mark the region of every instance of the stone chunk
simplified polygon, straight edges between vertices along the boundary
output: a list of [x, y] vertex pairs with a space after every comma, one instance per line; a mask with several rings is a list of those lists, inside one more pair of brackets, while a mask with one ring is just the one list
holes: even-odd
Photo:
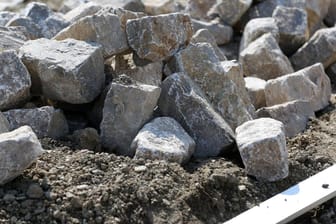
[[258, 109], [266, 106], [265, 91], [266, 81], [255, 77], [247, 77], [243, 79], [245, 80], [245, 86], [246, 88], [252, 103], [254, 105], [255, 109]]
[[26, 109], [17, 109], [9, 110], [3, 113], [9, 122], [10, 130], [13, 130], [25, 125], [29, 125], [36, 134], [38, 138], [49, 137], [56, 139], [65, 136], [68, 132], [68, 125], [64, 115], [62, 111], [51, 106], [45, 106], [40, 108]]
[[190, 14], [191, 17], [195, 19], [202, 20], [209, 20], [209, 16], [207, 14], [208, 12], [211, 8], [217, 1], [215, 0], [206, 0], [208, 1], [202, 0], [188, 0], [185, 11]]
[[10, 127], [9, 123], [7, 119], [3, 114], [4, 113], [0, 112], [0, 134], [7, 132], [9, 132], [10, 128]]
[[5, 51], [0, 53], [0, 84], [1, 82], [0, 89], [0, 110], [10, 109], [14, 107], [19, 106], [27, 101], [30, 97], [31, 78], [26, 68], [19, 58], [15, 51]]
[[0, 134], [0, 186], [7, 183], [23, 173], [23, 171], [27, 168], [44, 152], [39, 141], [36, 136], [32, 130], [29, 126], [23, 126], [11, 132]]
[[214, 20], [210, 22], [201, 21], [193, 19], [192, 20], [192, 25], [195, 32], [201, 29], [207, 29], [213, 35], [215, 39], [217, 44], [220, 45], [226, 44], [230, 42], [232, 38], [233, 34], [233, 30], [231, 26], [225, 25], [216, 20]]
[[0, 26], [5, 26], [9, 20], [10, 20], [17, 15], [16, 13], [8, 11], [1, 11], [0, 14]]
[[74, 104], [81, 104], [93, 101], [101, 93], [105, 81], [103, 55], [99, 46], [81, 41], [70, 39], [59, 41], [44, 39], [29, 41], [20, 49], [21, 59], [32, 75], [33, 89], [38, 94], [42, 94], [49, 99], [62, 101]]
[[280, 48], [276, 40], [271, 33], [267, 33], [260, 37], [252, 43], [240, 53], [239, 59], [243, 67], [245, 76], [254, 76], [266, 80], [272, 79], [286, 74], [292, 73], [293, 69], [287, 57], [283, 53]]
[[64, 17], [67, 21], [71, 23], [71, 24], [80, 19], [87, 16], [90, 16], [96, 13], [103, 8], [102, 7], [102, 6], [92, 2], [88, 2], [84, 4], [82, 4], [80, 5], [68, 12], [64, 15]]
[[40, 27], [34, 22], [32, 20], [30, 17], [22, 16], [17, 16], [13, 18], [5, 25], [9, 27], [14, 26], [20, 26], [25, 27], [29, 35], [29, 39], [35, 39], [43, 37], [42, 31]]
[[81, 129], [74, 131], [74, 132], [71, 137], [71, 138], [77, 145], [83, 149], [87, 149], [92, 150], [96, 152], [100, 152], [101, 150], [101, 144], [100, 137], [96, 129], [92, 128], [84, 128], [86, 129]]
[[236, 139], [239, 151], [245, 167], [247, 174], [254, 176], [259, 180], [270, 181], [277, 181], [286, 178], [289, 172], [288, 165], [288, 155], [286, 147], [285, 131], [282, 122], [269, 118], [260, 118], [255, 120], [249, 121], [240, 126], [236, 130]]
[[306, 0], [305, 8], [307, 12], [308, 16], [308, 20], [309, 30], [312, 34], [315, 30], [317, 30], [319, 26], [322, 21], [326, 16], [328, 14], [328, 10], [330, 5], [334, 0]]
[[278, 104], [295, 100], [306, 100], [310, 102], [314, 111], [322, 109], [329, 104], [331, 93], [331, 86], [330, 82], [329, 77], [325, 74], [323, 66], [320, 62], [311, 66], [298, 71], [294, 73], [290, 74], [268, 81], [265, 88], [266, 104], [268, 106], [272, 106]]
[[299, 100], [295, 101], [292, 101], [281, 104], [275, 105], [274, 106], [261, 108], [256, 112], [258, 117], [269, 117], [280, 121], [284, 124], [285, 132], [287, 137], [292, 137], [306, 129], [309, 118], [315, 117], [314, 111], [313, 111], [311, 103], [308, 101], [304, 101]]
[[212, 107], [198, 86], [186, 75], [182, 73], [175, 73], [165, 79], [161, 86], [162, 90], [159, 102], [159, 109], [164, 116], [170, 116], [180, 123], [182, 126], [195, 141], [196, 142], [195, 157], [208, 157], [217, 156], [221, 153], [229, 151], [234, 143], [234, 134], [231, 128], [226, 122]]
[[157, 104], [158, 99], [160, 95], [160, 88], [155, 86], [140, 84], [126, 76], [121, 76], [117, 80], [112, 82], [111, 87], [106, 96], [103, 111], [103, 118], [100, 126], [102, 143], [104, 147], [110, 151], [114, 151], [123, 155], [133, 156], [135, 152], [130, 146], [137, 133], [146, 122], [150, 119]]
[[0, 27], [0, 52], [6, 50], [18, 50], [24, 43], [24, 42], [28, 40], [28, 39], [24, 32], [15, 28], [11, 27]]
[[331, 28], [327, 28], [318, 30], [301, 48], [299, 48], [297, 52], [290, 58], [293, 66], [295, 70], [298, 70], [314, 64], [320, 62], [322, 63], [325, 68], [336, 62], [336, 27]]
[[195, 142], [185, 131], [177, 121], [172, 118], [168, 117], [159, 117], [148, 123], [141, 129], [133, 141], [131, 147], [135, 152], [135, 158], [152, 159], [166, 160], [166, 161], [179, 163], [180, 164], [188, 162], [193, 153], [195, 149]]
[[127, 22], [126, 29], [128, 41], [130, 46], [137, 54], [141, 58], [156, 61], [162, 60], [176, 53], [180, 47], [187, 45], [192, 37], [193, 33], [190, 17], [186, 15], [178, 13], [173, 13], [164, 15], [143, 17], [138, 19], [130, 20]]
[[140, 0], [91, 0], [91, 1], [104, 6], [108, 6], [110, 5], [114, 7], [115, 8], [122, 8], [126, 10], [137, 12], [143, 12], [145, 11], [145, 7], [142, 1]]
[[172, 13], [181, 11], [182, 8], [180, 4], [179, 5], [177, 0], [142, 0], [145, 6], [145, 12], [149, 15], [156, 15]]

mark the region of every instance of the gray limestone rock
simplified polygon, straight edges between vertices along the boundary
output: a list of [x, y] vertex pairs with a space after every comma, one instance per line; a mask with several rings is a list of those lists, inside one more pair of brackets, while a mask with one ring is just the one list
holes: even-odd
[[9, 132], [10, 128], [10, 127], [9, 123], [7, 119], [3, 114], [4, 113], [0, 112], [0, 134], [7, 132]]
[[100, 152], [101, 150], [101, 142], [100, 137], [96, 129], [92, 128], [84, 128], [86, 129], [81, 129], [74, 131], [74, 132], [71, 137], [71, 138], [77, 145], [83, 149], [87, 149], [92, 150], [96, 152]]
[[104, 6], [109, 5], [113, 6], [115, 8], [122, 8], [126, 10], [137, 12], [143, 12], [145, 11], [145, 7], [142, 1], [140, 0], [91, 0], [91, 1]]
[[13, 17], [6, 25], [7, 27], [16, 26], [20, 26], [25, 27], [29, 35], [29, 39], [35, 39], [43, 37], [42, 31], [40, 27], [35, 22], [34, 23], [30, 17], [22, 16], [15, 16], [17, 17]]
[[15, 27], [0, 27], [0, 52], [6, 50], [18, 50], [24, 43], [24, 42], [28, 40], [27, 36], [25, 34], [26, 30], [18, 29]]
[[207, 14], [208, 12], [211, 8], [217, 1], [215, 0], [188, 0], [185, 11], [190, 14], [191, 17], [195, 19], [202, 20], [209, 20], [209, 16]]
[[201, 29], [207, 29], [214, 37], [218, 45], [226, 44], [230, 42], [233, 36], [233, 30], [231, 26], [225, 25], [216, 20], [215, 20], [208, 22], [192, 19], [192, 23], [194, 31], [195, 32]]
[[39, 39], [26, 42], [24, 46], [20, 49], [21, 59], [31, 73], [33, 85], [32, 90], [37, 94], [42, 94], [47, 98], [74, 104], [81, 104], [91, 102], [101, 93], [105, 81], [103, 57], [101, 47], [96, 45], [72, 39], [68, 39], [63, 41], [59, 41], [44, 39]]
[[18, 14], [13, 12], [7, 11], [1, 11], [0, 14], [0, 26], [5, 26], [7, 23], [9, 21]]
[[133, 141], [131, 147], [135, 152], [135, 157], [133, 158], [154, 159], [165, 160], [171, 162], [175, 162], [181, 164], [188, 162], [190, 158], [194, 152], [195, 148], [195, 142], [186, 132], [177, 121], [172, 118], [168, 117], [158, 117], [153, 120], [145, 125], [139, 132]]
[[289, 169], [288, 166], [288, 154], [286, 144], [284, 125], [279, 121], [269, 118], [260, 118], [255, 120], [247, 122], [240, 126], [236, 130], [236, 139], [239, 151], [245, 167], [247, 174], [254, 176], [259, 180], [270, 181], [277, 181], [283, 179], [288, 176]]
[[255, 77], [247, 77], [243, 79], [245, 80], [245, 86], [246, 88], [252, 103], [254, 105], [255, 109], [258, 109], [266, 106], [265, 91], [266, 81]]
[[306, 0], [305, 8], [307, 12], [308, 16], [308, 24], [310, 33], [312, 33], [319, 28], [320, 24], [325, 17], [326, 17], [328, 13], [329, 7], [334, 0]]
[[88, 16], [90, 16], [96, 13], [103, 8], [102, 7], [102, 6], [92, 2], [88, 2], [84, 4], [81, 4], [75, 8], [66, 13], [64, 16], [65, 19], [72, 24], [73, 23], [82, 18]]
[[172, 13], [181, 11], [182, 7], [181, 6], [178, 2], [177, 0], [142, 0], [145, 6], [145, 12], [149, 15], [156, 15]]

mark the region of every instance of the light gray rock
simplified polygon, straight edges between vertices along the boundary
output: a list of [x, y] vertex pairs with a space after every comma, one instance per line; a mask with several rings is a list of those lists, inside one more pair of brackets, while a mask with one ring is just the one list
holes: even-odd
[[309, 36], [309, 31], [307, 14], [304, 9], [289, 7], [279, 6], [275, 8], [272, 16], [274, 19], [279, 30], [280, 37], [279, 41], [279, 45], [283, 52], [287, 55], [291, 55], [301, 46], [308, 40]]
[[177, 0], [142, 0], [145, 6], [145, 12], [149, 15], [156, 15], [172, 13], [181, 11], [182, 7], [179, 4]]
[[297, 101], [292, 101], [281, 104], [279, 104], [269, 107], [264, 107], [259, 109], [256, 113], [259, 118], [264, 117], [269, 117], [282, 122], [284, 124], [285, 132], [287, 137], [292, 137], [306, 129], [309, 119], [315, 117], [314, 111], [313, 111], [311, 103], [308, 101], [295, 100]]
[[96, 14], [91, 16], [87, 16], [75, 22], [71, 25], [58, 33], [53, 39], [59, 40], [63, 40], [69, 38], [85, 41], [92, 42], [97, 42], [103, 46], [104, 54], [104, 58], [107, 58], [111, 56], [125, 52], [129, 49], [125, 32], [122, 29], [120, 20], [118, 16], [108, 13], [102, 14]]
[[24, 43], [24, 42], [28, 40], [27, 36], [25, 34], [22, 30], [19, 30], [14, 27], [0, 27], [0, 52], [6, 50], [18, 50]]
[[59, 41], [44, 39], [29, 41], [20, 49], [21, 59], [32, 75], [33, 89], [38, 94], [42, 94], [49, 99], [62, 101], [73, 104], [81, 104], [91, 102], [101, 93], [105, 81], [103, 57], [101, 48], [99, 46], [81, 41], [70, 39]]
[[331, 88], [330, 81], [327, 75], [325, 74], [323, 66], [320, 62], [309, 67], [307, 67], [294, 73], [283, 76], [276, 79], [270, 80], [266, 83], [265, 91], [266, 101], [266, 106], [272, 106], [278, 104], [295, 100], [306, 100], [310, 102], [314, 111], [322, 109], [329, 104], [331, 93]]
[[23, 126], [11, 132], [0, 134], [0, 185], [6, 184], [15, 178], [23, 173], [26, 168], [27, 168], [44, 152], [39, 141], [34, 133], [31, 128], [27, 126]]
[[48, 137], [54, 138], [56, 139], [65, 136], [68, 132], [68, 125], [65, 117], [62, 111], [51, 106], [44, 106], [44, 107], [28, 109], [14, 109], [3, 112], [3, 116], [4, 115], [8, 121], [10, 126], [10, 130], [13, 130], [25, 125], [30, 126], [34, 132], [39, 138]]
[[185, 11], [190, 14], [191, 17], [195, 19], [202, 20], [208, 20], [210, 19], [208, 15], [207, 14], [210, 9], [217, 1], [215, 0], [206, 0], [208, 1], [202, 0], [188, 0]]
[[239, 20], [244, 13], [248, 10], [252, 3], [252, 0], [233, 0], [235, 1], [229, 0], [217, 0], [216, 2], [209, 11], [207, 15], [217, 15], [226, 23], [230, 25], [235, 25]]
[[327, 28], [318, 30], [302, 47], [298, 49], [298, 50], [290, 59], [293, 66], [295, 70], [298, 70], [314, 64], [320, 62], [322, 63], [325, 68], [336, 62], [336, 27], [331, 28]]
[[114, 7], [115, 8], [122, 8], [126, 10], [137, 12], [143, 12], [145, 11], [145, 7], [142, 1], [140, 0], [91, 0], [91, 1], [104, 6], [108, 6], [110, 5]]
[[13, 17], [6, 25], [7, 27], [16, 26], [20, 26], [25, 27], [29, 35], [29, 39], [35, 39], [43, 37], [42, 31], [40, 27], [34, 22], [32, 20], [30, 17], [22, 16], [15, 16], [17, 17]]
[[130, 148], [133, 139], [144, 124], [150, 119], [157, 104], [158, 99], [160, 95], [160, 88], [155, 86], [140, 84], [126, 76], [121, 76], [117, 80], [112, 82], [111, 87], [106, 96], [103, 111], [103, 118], [100, 126], [102, 143], [104, 147], [110, 151], [114, 151], [123, 155], [134, 156], [135, 150]]
[[5, 26], [9, 20], [10, 20], [18, 14], [13, 12], [7, 11], [1, 11], [0, 14], [0, 26]]
[[84, 4], [81, 4], [68, 12], [64, 15], [64, 17], [67, 21], [71, 23], [71, 24], [80, 19], [87, 16], [90, 16], [96, 13], [103, 8], [103, 7], [93, 2], [88, 2]]
[[100, 137], [96, 129], [92, 128], [84, 128], [86, 129], [81, 129], [74, 131], [74, 132], [71, 137], [71, 138], [77, 145], [83, 149], [87, 149], [92, 150], [96, 152], [100, 152], [101, 150], [101, 144]]
[[255, 77], [247, 77], [243, 79], [245, 80], [245, 86], [246, 88], [252, 103], [254, 105], [255, 109], [258, 109], [266, 106], [265, 91], [266, 81]]
[[201, 29], [207, 29], [213, 35], [215, 39], [217, 44], [220, 45], [226, 44], [230, 42], [233, 36], [233, 30], [231, 26], [225, 25], [216, 20], [215, 20], [208, 22], [192, 19], [192, 23], [194, 31], [195, 32]]
[[272, 34], [268, 33], [263, 35], [256, 40], [249, 44], [247, 48], [240, 52], [239, 60], [243, 67], [245, 76], [254, 76], [266, 80], [272, 79], [286, 74], [292, 73], [293, 69], [288, 58], [284, 55], [279, 46], [276, 40]]
[[128, 42], [131, 47], [137, 54], [141, 58], [153, 61], [159, 61], [171, 56], [177, 52], [179, 48], [188, 44], [193, 34], [193, 32], [190, 17], [180, 13], [173, 13], [164, 15], [143, 17], [141, 18], [128, 21], [126, 27]]
[[26, 68], [19, 58], [15, 51], [4, 51], [0, 53], [0, 84], [1, 82], [0, 89], [0, 110], [9, 109], [24, 104], [30, 97], [31, 78]]
[[10, 128], [10, 127], [9, 123], [7, 119], [3, 114], [4, 113], [0, 112], [0, 134], [7, 132], [9, 132]]
[[195, 142], [186, 132], [177, 121], [172, 118], [168, 117], [158, 117], [153, 120], [145, 125], [139, 132], [133, 141], [131, 147], [135, 152], [134, 158], [139, 159], [139, 158], [146, 159], [154, 159], [165, 160], [171, 162], [175, 162], [181, 164], [188, 162], [193, 153], [195, 149]]
[[327, 16], [329, 7], [331, 3], [334, 0], [306, 0], [305, 8], [307, 12], [308, 16], [308, 24], [310, 33], [312, 33], [316, 30], [317, 30], [319, 26], [323, 19]]
[[182, 73], [175, 73], [165, 79], [161, 86], [162, 90], [159, 102], [159, 108], [162, 114], [173, 118], [182, 125], [182, 126], [195, 141], [196, 142], [195, 157], [208, 157], [217, 156], [221, 153], [230, 151], [234, 143], [234, 133], [228, 124], [212, 107], [198, 86], [186, 75]]
[[247, 174], [254, 176], [259, 180], [268, 181], [277, 181], [286, 178], [288, 175], [289, 170], [288, 165], [288, 154], [286, 144], [284, 125], [279, 121], [269, 118], [260, 118], [255, 120], [247, 122], [240, 126], [236, 130], [236, 139], [239, 151], [245, 167]]

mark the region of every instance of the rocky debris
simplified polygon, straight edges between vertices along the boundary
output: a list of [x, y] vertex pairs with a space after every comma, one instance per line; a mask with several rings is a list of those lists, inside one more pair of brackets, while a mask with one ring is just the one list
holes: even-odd
[[298, 49], [298, 50], [290, 59], [293, 66], [295, 70], [298, 70], [314, 64], [320, 62], [323, 64], [324, 68], [328, 67], [332, 64], [336, 62], [336, 26], [331, 28], [327, 28], [318, 30], [302, 47]]
[[114, 7], [115, 8], [122, 8], [126, 10], [137, 12], [143, 12], [145, 11], [145, 7], [142, 1], [143, 0], [91, 0], [91, 1], [101, 5], [108, 6], [110, 5]]
[[29, 167], [43, 152], [41, 145], [35, 134], [29, 126], [23, 126], [11, 132], [0, 134], [0, 165], [1, 169], [0, 176], [0, 186], [12, 180], [23, 173], [23, 171]]
[[279, 6], [275, 8], [272, 16], [274, 19], [276, 24], [279, 29], [280, 38], [279, 41], [279, 45], [282, 50], [286, 55], [290, 55], [294, 53], [298, 48], [304, 44], [309, 37], [309, 31], [307, 14], [304, 9], [288, 7]]
[[7, 23], [9, 21], [18, 14], [13, 12], [7, 11], [1, 11], [0, 14], [0, 26], [5, 26]]
[[149, 15], [154, 15], [167, 14], [181, 11], [182, 7], [178, 2], [177, 0], [142, 0], [145, 6], [145, 12]]
[[260, 37], [264, 34], [269, 33], [271, 33], [277, 42], [278, 42], [280, 36], [279, 31], [279, 29], [274, 18], [268, 17], [264, 18], [258, 18], [250, 20], [246, 25], [244, 29], [243, 35], [240, 44], [240, 52], [245, 49], [248, 45]]
[[0, 96], [1, 94], [0, 101], [0, 110], [10, 109], [23, 104], [29, 100], [30, 96], [31, 79], [29, 74], [26, 68], [18, 56], [15, 51], [12, 50], [0, 52]]
[[160, 95], [160, 87], [138, 83], [126, 76], [120, 76], [117, 80], [113, 81], [105, 99], [102, 121], [100, 125], [102, 144], [110, 152], [114, 151], [119, 154], [133, 156], [135, 152], [130, 146], [134, 138], [143, 125], [150, 120]]
[[22, 29], [19, 30], [15, 28], [17, 27], [0, 27], [0, 52], [6, 50], [18, 50], [24, 43], [24, 42], [28, 40], [27, 35], [26, 37], [25, 32], [26, 30], [23, 31]]
[[88, 2], [84, 4], [81, 4], [68, 12], [64, 15], [64, 18], [71, 24], [84, 17], [93, 15], [103, 8], [102, 6], [97, 4], [93, 2]]
[[180, 164], [188, 162], [190, 158], [194, 152], [195, 148], [195, 142], [185, 131], [177, 121], [172, 118], [168, 117], [158, 117], [153, 120], [145, 125], [139, 132], [133, 141], [131, 147], [135, 152], [134, 158], [137, 159], [143, 158], [144, 159], [153, 159], [165, 160], [171, 162], [175, 162]]
[[218, 45], [226, 44], [230, 42], [233, 36], [233, 31], [232, 27], [221, 23], [217, 20], [213, 20], [209, 22], [192, 19], [192, 24], [194, 31], [195, 32], [201, 29], [207, 29], [214, 37]]
[[4, 113], [0, 112], [0, 134], [7, 132], [9, 132], [10, 128], [10, 127], [9, 123], [7, 119], [3, 114]]
[[38, 93], [50, 99], [62, 101], [74, 104], [79, 104], [91, 102], [101, 93], [105, 81], [103, 57], [100, 46], [72, 39], [68, 39], [63, 41], [49, 40], [45, 38], [26, 42], [20, 49], [21, 59], [31, 73], [33, 85], [32, 89]]
[[256, 113], [259, 118], [264, 117], [269, 117], [282, 122], [284, 124], [285, 132], [287, 137], [292, 137], [305, 130], [307, 126], [309, 119], [315, 117], [314, 111], [310, 102], [306, 101], [296, 100], [298, 101], [292, 101], [281, 104], [279, 104], [269, 107], [264, 107], [259, 109]]
[[256, 40], [251, 43], [241, 52], [240, 51], [239, 60], [243, 67], [245, 76], [254, 76], [266, 80], [272, 79], [286, 74], [292, 73], [293, 69], [291, 64], [287, 57], [282, 52], [276, 40], [272, 34], [268, 33], [263, 35]]
[[159, 108], [162, 114], [173, 118], [181, 124], [182, 126], [195, 141], [196, 142], [195, 157], [205, 157], [218, 156], [220, 153], [229, 151], [234, 143], [234, 133], [228, 124], [212, 107], [198, 86], [186, 74], [180, 73], [175, 73], [165, 79], [161, 86], [162, 90], [159, 102]]
[[251, 101], [255, 108], [256, 109], [258, 109], [266, 106], [265, 91], [266, 81], [255, 77], [247, 77], [243, 79], [245, 80], [245, 86], [249, 95]]
[[288, 175], [289, 170], [288, 165], [288, 154], [286, 146], [286, 142], [284, 126], [282, 122], [269, 118], [261, 118], [247, 122], [236, 128], [236, 139], [239, 151], [245, 167], [247, 174], [254, 176], [259, 180], [272, 181], [277, 181], [286, 178]]
[[191, 17], [195, 19], [202, 20], [209, 20], [209, 16], [207, 14], [208, 12], [211, 8], [217, 1], [215, 0], [210, 0], [206, 1], [202, 0], [188, 0], [185, 11], [190, 14]]
[[128, 21], [126, 27], [128, 42], [131, 47], [137, 54], [140, 58], [155, 61], [163, 60], [177, 52], [179, 48], [188, 44], [193, 34], [192, 24], [189, 16], [179, 13], [170, 14], [155, 16], [149, 16], [131, 20]]
[[43, 36], [42, 32], [40, 28], [30, 17], [24, 16], [15, 16], [11, 20], [10, 19], [6, 25], [7, 27], [18, 26], [25, 27], [29, 35], [29, 39], [35, 39], [43, 37]]
[[331, 86], [329, 78], [325, 73], [323, 66], [320, 62], [309, 67], [307, 67], [294, 73], [283, 76], [276, 79], [271, 80], [267, 81], [265, 89], [266, 103], [267, 106], [271, 106], [295, 100], [306, 100], [310, 102], [314, 111], [320, 110], [327, 106], [329, 102], [331, 94]]
[[310, 33], [314, 33], [319, 27], [322, 21], [326, 16], [328, 14], [328, 10], [330, 5], [333, 0], [307, 0], [305, 6], [308, 16], [308, 21], [309, 29]]
[[101, 144], [100, 137], [96, 129], [92, 128], [84, 128], [86, 129], [81, 129], [74, 131], [75, 132], [71, 135], [71, 139], [75, 142], [75, 144], [82, 149], [87, 149], [92, 150], [96, 152], [100, 152], [101, 150]]
[[62, 111], [51, 106], [44, 106], [44, 107], [29, 109], [14, 109], [3, 112], [4, 115], [7, 119], [10, 125], [10, 130], [13, 130], [25, 125], [30, 126], [38, 138], [49, 137], [57, 139], [64, 136], [68, 133], [68, 125], [66, 120]]
[[26, 194], [29, 198], [36, 199], [42, 198], [44, 196], [44, 192], [40, 185], [36, 183], [32, 183], [28, 188]]
[[248, 10], [252, 3], [252, 0], [238, 0], [234, 1], [230, 0], [217, 0], [217, 1], [208, 12], [208, 15], [213, 16], [213, 15], [217, 15], [226, 23], [230, 25], [235, 25], [239, 20], [244, 13]]

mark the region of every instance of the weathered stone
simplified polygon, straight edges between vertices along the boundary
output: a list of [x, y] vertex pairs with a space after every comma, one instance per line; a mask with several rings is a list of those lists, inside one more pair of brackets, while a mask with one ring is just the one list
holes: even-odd
[[132, 11], [137, 12], [143, 12], [145, 11], [145, 7], [142, 1], [140, 0], [90, 0], [98, 4], [106, 6], [107, 5], [111, 5], [115, 8], [123, 8], [123, 9]]
[[182, 126], [195, 141], [196, 143], [195, 157], [206, 157], [217, 156], [221, 153], [230, 150], [234, 143], [234, 134], [231, 128], [221, 116], [215, 111], [207, 100], [205, 96], [196, 84], [186, 75], [182, 73], [175, 73], [165, 79], [161, 86], [162, 90], [159, 102], [159, 109], [164, 116], [170, 116], [180, 123]]
[[207, 29], [213, 35], [215, 39], [217, 44], [220, 45], [228, 43], [231, 41], [233, 34], [233, 30], [231, 26], [228, 26], [220, 23], [219, 21], [215, 20], [214, 20], [210, 22], [206, 22], [193, 19], [192, 18], [192, 22], [193, 28], [195, 32], [201, 29]]
[[16, 14], [16, 13], [8, 11], [1, 11], [0, 14], [0, 26], [5, 26], [7, 23], [9, 21], [18, 14]]
[[6, 0], [2, 0], [0, 3], [0, 11], [17, 11], [20, 7], [20, 6], [23, 2], [25, 0], [9, 0], [11, 1]]
[[332, 26], [334, 26], [336, 22], [336, 1], [330, 1], [330, 5], [327, 16], [325, 17], [325, 21], [327, 25]]
[[17, 50], [23, 45], [25, 41], [29, 40], [28, 39], [24, 33], [24, 32], [18, 30], [12, 27], [0, 27], [0, 52], [6, 50]]
[[289, 169], [288, 168], [288, 154], [286, 144], [284, 125], [279, 121], [269, 118], [260, 118], [255, 120], [247, 122], [240, 126], [236, 130], [236, 139], [239, 151], [245, 167], [247, 174], [254, 176], [259, 180], [270, 181], [275, 181], [283, 179], [288, 176]]
[[145, 6], [145, 12], [150, 15], [156, 15], [172, 13], [181, 11], [181, 7], [176, 0], [142, 0]]
[[30, 184], [27, 190], [26, 195], [30, 198], [34, 199], [38, 199], [43, 197], [44, 193], [43, 189], [41, 188], [39, 184], [35, 183], [31, 183], [33, 184]]
[[23, 126], [11, 132], [0, 134], [0, 186], [12, 180], [23, 173], [23, 171], [27, 168], [44, 152], [39, 141], [34, 133], [31, 128], [27, 126]]
[[303, 9], [290, 7], [278, 6], [274, 11], [272, 16], [275, 20], [276, 24], [279, 29], [280, 38], [279, 41], [279, 45], [283, 52], [288, 55], [292, 54], [309, 39], [309, 35], [308, 20], [306, 11]]
[[62, 3], [63, 3], [61, 7], [58, 11], [65, 14], [70, 11], [81, 5], [85, 3], [83, 0], [63, 0]]
[[65, 14], [64, 17], [67, 21], [71, 23], [71, 24], [80, 19], [86, 16], [90, 16], [96, 13], [103, 8], [102, 7], [102, 6], [92, 2], [87, 2], [89, 3], [81, 4], [75, 8]]
[[38, 94], [42, 94], [47, 98], [74, 104], [81, 104], [93, 101], [101, 92], [105, 81], [103, 57], [101, 47], [81, 41], [70, 39], [59, 41], [44, 39], [29, 41], [20, 49], [21, 59], [31, 73], [33, 85], [32, 90]]
[[191, 17], [195, 19], [202, 20], [209, 20], [209, 16], [207, 14], [210, 9], [217, 1], [215, 0], [188, 0], [188, 2], [185, 11], [190, 14]]
[[5, 117], [6, 117], [8, 121], [10, 126], [10, 130], [13, 130], [25, 125], [30, 126], [34, 132], [39, 138], [48, 137], [57, 138], [65, 136], [68, 132], [68, 127], [67, 122], [64, 115], [62, 111], [51, 106], [45, 106], [40, 108], [26, 109], [15, 109], [9, 110], [3, 113]]
[[265, 91], [266, 81], [255, 77], [247, 77], [243, 80], [245, 80], [245, 86], [246, 88], [252, 103], [254, 105], [255, 109], [258, 109], [266, 106]]
[[127, 51], [129, 49], [125, 32], [122, 30], [120, 21], [118, 16], [108, 13], [103, 14], [98, 14], [90, 16], [85, 17], [75, 22], [71, 25], [58, 33], [53, 39], [59, 40], [63, 40], [69, 38], [90, 42], [97, 42], [103, 46], [104, 54], [105, 58]]
[[96, 129], [92, 128], [86, 128], [84, 129], [77, 130], [72, 134], [71, 138], [79, 147], [83, 149], [87, 149], [92, 150], [96, 152], [100, 152], [101, 150], [101, 144], [100, 137]]
[[330, 5], [333, 0], [306, 0], [305, 8], [307, 12], [308, 16], [308, 23], [310, 32], [312, 33], [317, 29], [319, 25], [326, 16], [328, 14], [328, 10]]
[[0, 134], [7, 132], [9, 132], [10, 128], [9, 123], [7, 119], [3, 114], [4, 113], [0, 112]]
[[304, 101], [298, 100], [296, 101], [292, 101], [281, 104], [275, 105], [271, 107], [267, 107], [261, 108], [256, 112], [258, 117], [269, 117], [280, 121], [284, 124], [285, 132], [287, 137], [292, 137], [306, 129], [309, 118], [315, 117], [314, 111], [313, 111], [311, 103], [308, 101]]
[[43, 35], [40, 27], [34, 22], [32, 20], [30, 17], [22, 16], [17, 16], [13, 18], [5, 25], [9, 27], [12, 26], [20, 26], [25, 27], [29, 35], [29, 39], [35, 39], [43, 37]]
[[31, 79], [29, 74], [26, 68], [19, 58], [15, 51], [5, 51], [0, 53], [0, 84], [1, 82], [0, 89], [0, 110], [3, 110], [15, 107], [25, 103], [29, 99], [30, 95]]
[[130, 20], [127, 22], [126, 29], [128, 41], [133, 50], [135, 50], [137, 54], [140, 58], [156, 61], [162, 60], [174, 54], [183, 46], [188, 44], [193, 34], [193, 32], [190, 17], [186, 15], [178, 13], [173, 13], [164, 15], [143, 17], [138, 19]]
[[106, 96], [103, 111], [103, 118], [100, 126], [102, 143], [104, 147], [110, 151], [114, 151], [123, 155], [133, 156], [135, 152], [130, 146], [133, 139], [141, 128], [151, 117], [160, 95], [160, 88], [155, 86], [140, 84], [126, 76], [121, 76], [116, 81], [112, 82], [111, 87]]
[[307, 67], [294, 73], [283, 76], [276, 79], [270, 80], [266, 83], [265, 91], [266, 101], [266, 106], [272, 106], [278, 104], [295, 100], [306, 100], [310, 102], [314, 111], [322, 109], [329, 104], [331, 93], [331, 88], [330, 81], [327, 75], [325, 74], [324, 69], [321, 63], [317, 63], [309, 67]]
[[133, 158], [154, 159], [165, 160], [171, 162], [175, 162], [181, 164], [188, 162], [188, 161], [194, 152], [195, 148], [195, 142], [186, 132], [177, 121], [172, 118], [168, 117], [159, 117], [148, 123], [141, 129], [133, 141], [131, 147], [134, 152], [135, 150], [135, 157]]
[[318, 62], [321, 62], [325, 68], [336, 62], [336, 27], [331, 28], [320, 29], [300, 48], [298, 50], [290, 59], [295, 70], [298, 70], [314, 64]]
[[286, 74], [292, 73], [293, 69], [287, 57], [283, 53], [280, 48], [276, 40], [272, 34], [268, 33], [263, 35], [253, 42], [248, 45], [240, 54], [240, 61], [243, 67], [245, 76], [254, 76], [266, 80], [272, 79]]
[[264, 34], [269, 33], [271, 33], [277, 42], [278, 42], [280, 36], [278, 27], [274, 19], [270, 17], [265, 17], [267, 18], [256, 18], [249, 21], [246, 25], [244, 29], [244, 30], [240, 45], [240, 52], [245, 49], [248, 45], [260, 37]]
[[244, 13], [248, 10], [252, 3], [252, 0], [233, 0], [235, 1], [229, 0], [217, 0], [216, 4], [214, 4], [210, 10], [209, 9], [208, 15], [217, 15], [226, 23], [230, 25], [232, 25], [236, 24]]

